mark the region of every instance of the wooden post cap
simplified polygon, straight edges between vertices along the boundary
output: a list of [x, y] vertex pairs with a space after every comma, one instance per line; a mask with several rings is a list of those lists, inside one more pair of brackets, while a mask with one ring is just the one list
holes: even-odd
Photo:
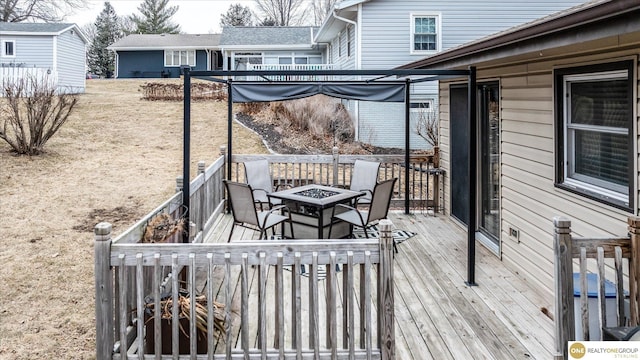
[[94, 228], [94, 234], [97, 236], [109, 235], [112, 231], [112, 224], [107, 222], [99, 222]]

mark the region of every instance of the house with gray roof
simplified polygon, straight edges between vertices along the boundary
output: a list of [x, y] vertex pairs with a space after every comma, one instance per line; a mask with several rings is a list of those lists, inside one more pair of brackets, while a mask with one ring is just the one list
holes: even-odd
[[220, 41], [220, 48], [224, 57], [224, 70], [250, 70], [255, 69], [284, 70], [304, 70], [317, 69], [326, 63], [324, 55], [325, 44], [316, 44], [313, 40], [318, 28], [307, 26], [288, 26], [286, 27], [224, 27], [222, 33]]
[[223, 59], [219, 50], [220, 34], [131, 34], [117, 41], [107, 48], [116, 53], [116, 78], [146, 78], [179, 77], [184, 66], [194, 70], [221, 70]]
[[0, 22], [0, 78], [4, 79], [17, 78], [23, 78], [28, 75], [33, 75], [44, 78], [57, 87], [58, 91], [77, 93], [83, 93], [85, 89], [86, 59], [86, 51], [87, 39], [76, 24], [66, 23], [20, 23]]

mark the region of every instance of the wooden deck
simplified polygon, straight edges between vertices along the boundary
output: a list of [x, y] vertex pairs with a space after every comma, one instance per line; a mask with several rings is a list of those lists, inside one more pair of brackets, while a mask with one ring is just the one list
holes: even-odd
[[[435, 217], [424, 214], [407, 215], [393, 211], [390, 216], [395, 228], [416, 232], [418, 234], [399, 245], [395, 265], [396, 359], [553, 359], [554, 337], [553, 321], [542, 310], [548, 302], [517, 275], [505, 268], [498, 258], [481, 246], [477, 246], [476, 286], [470, 287], [465, 284], [467, 270], [466, 231], [441, 215]], [[231, 215], [223, 215], [207, 241], [226, 242], [231, 226]], [[243, 239], [255, 239], [257, 234], [238, 226], [231, 242]]]

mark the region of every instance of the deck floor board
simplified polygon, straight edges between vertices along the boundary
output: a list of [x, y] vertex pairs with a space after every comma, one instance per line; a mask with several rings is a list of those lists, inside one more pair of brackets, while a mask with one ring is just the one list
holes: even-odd
[[[548, 359], [553, 357], [553, 321], [540, 310], [549, 306], [548, 301], [517, 274], [507, 269], [497, 256], [481, 245], [476, 246], [476, 286], [467, 286], [467, 256], [466, 231], [453, 221], [441, 215], [436, 216], [419, 213], [410, 215], [392, 211], [390, 216], [395, 228], [416, 232], [415, 236], [398, 245], [394, 272], [395, 277], [396, 353], [398, 359]], [[219, 229], [204, 241], [211, 242], [226, 242], [231, 226], [231, 216], [223, 214]], [[237, 226], [231, 242], [257, 238], [257, 233]], [[307, 344], [309, 304], [302, 301], [303, 343]], [[285, 318], [285, 335], [287, 344], [291, 341], [291, 318]], [[257, 322], [251, 322], [251, 347], [257, 343]], [[319, 300], [324, 303], [326, 297], [325, 280], [321, 281]], [[341, 278], [339, 278], [337, 302], [341, 304], [344, 290]], [[359, 290], [355, 289], [355, 307], [360, 307]], [[234, 303], [238, 300], [240, 287], [238, 278]], [[308, 277], [302, 279], [303, 288], [308, 289]], [[291, 285], [285, 270], [285, 288]], [[320, 333], [321, 345], [326, 341], [326, 334]], [[285, 308], [291, 306], [291, 299], [285, 298]], [[342, 344], [342, 331], [339, 327], [339, 344]], [[274, 300], [270, 298], [268, 307], [273, 307]], [[234, 321], [234, 333], [239, 336], [238, 330]], [[375, 293], [372, 312], [376, 311]], [[338, 316], [342, 316], [343, 309], [339, 306]], [[322, 322], [325, 315], [322, 311], [319, 315]], [[251, 304], [251, 309], [257, 309], [257, 304]], [[252, 283], [257, 284], [256, 272]], [[236, 346], [242, 345], [239, 337]], [[268, 286], [274, 286], [270, 278]], [[253, 285], [250, 291], [258, 291]]]

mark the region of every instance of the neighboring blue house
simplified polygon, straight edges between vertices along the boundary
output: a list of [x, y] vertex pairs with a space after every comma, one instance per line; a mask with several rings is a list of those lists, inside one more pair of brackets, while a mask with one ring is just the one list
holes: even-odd
[[317, 44], [312, 41], [318, 28], [306, 26], [289, 26], [285, 27], [224, 27], [222, 33], [220, 41], [220, 48], [224, 57], [224, 70], [252, 70], [256, 69], [291, 70], [331, 69], [331, 65], [326, 65], [325, 50], [325, 44]]
[[116, 52], [116, 78], [145, 78], [180, 77], [183, 66], [195, 70], [221, 70], [223, 60], [219, 48], [220, 34], [131, 34], [117, 41], [107, 48]]
[[[488, 35], [571, 7], [584, 2], [583, 0], [506, 0], [495, 2], [483, 2], [475, 0], [459, 1], [423, 0], [342, 0], [325, 19], [313, 42], [328, 44], [326, 62], [334, 65], [338, 69], [389, 69], [424, 58]], [[359, 141], [385, 147], [404, 147], [404, 105], [400, 104], [350, 101], [347, 105], [355, 119], [357, 137]], [[411, 90], [412, 111], [414, 115], [411, 126], [415, 128], [415, 113], [427, 109], [437, 109], [438, 82], [434, 81], [414, 85]], [[430, 146], [413, 131], [410, 140], [412, 149], [422, 149]]]
[[66, 23], [16, 23], [0, 22], [0, 78], [5, 79], [12, 77], [21, 78], [28, 74], [45, 77], [62, 92], [81, 93], [85, 92], [86, 58], [86, 50], [87, 40], [76, 24]]

